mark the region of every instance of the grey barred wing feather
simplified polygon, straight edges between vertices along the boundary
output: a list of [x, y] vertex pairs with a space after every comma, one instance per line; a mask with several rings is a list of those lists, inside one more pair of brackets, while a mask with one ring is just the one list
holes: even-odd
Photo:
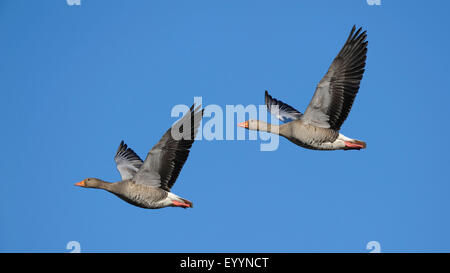
[[271, 114], [276, 116], [280, 121], [285, 122], [289, 122], [291, 121], [300, 119], [302, 117], [302, 113], [297, 110], [291, 106], [285, 103], [280, 100], [278, 100], [269, 95], [267, 89], [265, 92], [265, 103], [267, 107], [267, 109]]
[[115, 162], [116, 162], [116, 166], [123, 180], [127, 180], [132, 178], [136, 174], [140, 168], [142, 166], [143, 162], [139, 156], [130, 148], [129, 149], [123, 140], [121, 142], [114, 158]]
[[355, 27], [354, 25], [346, 42], [332, 63], [326, 75], [322, 78], [317, 87], [313, 97], [302, 118], [303, 121], [318, 127], [335, 129], [333, 130], [339, 130], [349, 113], [359, 88], [365, 69], [367, 49], [366, 31], [362, 32], [360, 27], [355, 33]]
[[142, 167], [133, 179], [134, 183], [158, 187], [169, 192], [178, 177], [180, 172], [188, 157], [192, 145], [195, 139], [203, 114], [203, 110], [199, 110], [200, 106], [194, 109], [194, 104], [187, 113], [169, 129], [165, 133], [160, 140], [149, 152]]

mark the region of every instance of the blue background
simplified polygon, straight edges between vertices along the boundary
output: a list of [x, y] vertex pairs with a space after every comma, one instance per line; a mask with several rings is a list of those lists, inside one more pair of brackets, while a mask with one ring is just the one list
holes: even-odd
[[[41, 1], [10, 0], [0, 2], [0, 82], [1, 146], [0, 252], [68, 252], [65, 245], [72, 240], [80, 242], [82, 252], [366, 252], [366, 243], [374, 240], [380, 242], [382, 252], [425, 252], [450, 250], [450, 185], [448, 175], [449, 98], [448, 73], [450, 39], [448, 33], [450, 3], [443, 1], [382, 1], [382, 6], [370, 6], [364, 1], [225, 1], [221, 0], [165, 1], [114, 1], [82, 0], [81, 6], [68, 6], [65, 0]], [[348, 136], [364, 140], [369, 144], [367, 150], [322, 152], [305, 150], [281, 138], [278, 151], [260, 152], [260, 141], [197, 141], [173, 191], [195, 203], [194, 209], [167, 208], [159, 210], [146, 210], [134, 207], [103, 191], [74, 187], [74, 183], [88, 177], [98, 177], [108, 181], [120, 180], [113, 158], [119, 142], [124, 139], [142, 158], [176, 119], [170, 116], [170, 110], [177, 104], [192, 105], [194, 96], [202, 96], [204, 105], [264, 104], [264, 89], [302, 111], [306, 108], [316, 85], [345, 41], [353, 24], [368, 30], [369, 49], [366, 70], [357, 99], [341, 132]]]

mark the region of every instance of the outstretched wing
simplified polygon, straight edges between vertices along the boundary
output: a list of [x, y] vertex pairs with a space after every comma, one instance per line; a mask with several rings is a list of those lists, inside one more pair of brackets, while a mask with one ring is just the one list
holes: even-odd
[[141, 166], [142, 166], [143, 162], [139, 156], [130, 148], [127, 147], [123, 140], [122, 140], [116, 153], [114, 159], [116, 163], [116, 166], [123, 180], [131, 179], [138, 171]]
[[302, 113], [285, 103], [280, 100], [278, 100], [269, 95], [267, 89], [265, 92], [265, 103], [269, 112], [274, 115], [280, 120], [283, 122], [290, 122], [290, 121], [299, 119], [302, 117]]
[[190, 150], [195, 138], [201, 120], [203, 115], [203, 110], [200, 110], [200, 106], [194, 109], [194, 104], [188, 112], [165, 133], [160, 140], [149, 152], [142, 167], [133, 179], [138, 184], [142, 184], [159, 187], [167, 191], [170, 191], [188, 157]]
[[341, 126], [347, 117], [350, 111], [356, 95], [359, 89], [360, 84], [365, 68], [366, 55], [367, 51], [366, 31], [362, 32], [360, 27], [355, 33], [355, 27], [354, 25], [346, 42], [332, 63], [326, 75], [322, 78], [317, 87], [313, 97], [302, 118], [302, 120], [317, 127], [328, 128], [339, 130]]

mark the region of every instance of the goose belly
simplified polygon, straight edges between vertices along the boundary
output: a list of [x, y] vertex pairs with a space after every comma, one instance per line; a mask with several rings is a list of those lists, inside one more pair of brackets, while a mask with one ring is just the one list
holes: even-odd
[[167, 192], [160, 189], [154, 189], [156, 190], [141, 192], [129, 192], [126, 194], [115, 194], [120, 198], [128, 203], [138, 207], [149, 209], [156, 209], [166, 207], [171, 205], [171, 201], [167, 197]]
[[307, 149], [320, 150], [332, 150], [336, 149], [334, 142], [339, 137], [339, 133], [331, 129], [326, 128], [322, 128], [309, 125], [303, 125], [292, 130], [292, 136], [287, 138], [295, 144]]

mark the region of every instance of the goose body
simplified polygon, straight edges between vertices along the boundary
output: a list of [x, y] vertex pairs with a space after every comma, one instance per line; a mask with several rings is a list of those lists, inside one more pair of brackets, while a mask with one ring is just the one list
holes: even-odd
[[[196, 135], [204, 111], [192, 106], [187, 114], [166, 131], [161, 139], [148, 153], [145, 161], [142, 161], [138, 155], [122, 141], [116, 153], [115, 160], [117, 168], [121, 175], [122, 180], [114, 183], [109, 183], [97, 178], [88, 178], [74, 185], [83, 187], [102, 189], [114, 194], [123, 200], [131, 204], [142, 208], [153, 209], [168, 207], [174, 207], [193, 208], [193, 203], [171, 192], [171, 188], [175, 182], [188, 156]], [[189, 130], [186, 130], [186, 126], [190, 126]]]
[[265, 102], [269, 112], [285, 123], [280, 125], [275, 125], [252, 119], [237, 125], [250, 130], [264, 131], [281, 135], [297, 145], [308, 149], [319, 150], [345, 150], [366, 148], [365, 142], [347, 137], [339, 132], [342, 125], [349, 113], [359, 88], [364, 71], [367, 51], [366, 31], [362, 32], [360, 27], [357, 31], [354, 25], [346, 42], [332, 63], [328, 71], [319, 83], [309, 105], [304, 114], [300, 112], [288, 104], [274, 98], [265, 90]]
[[193, 203], [174, 194], [169, 191], [164, 190], [158, 187], [137, 184], [130, 180], [123, 181], [114, 183], [109, 183], [113, 185], [108, 191], [114, 194], [123, 200], [131, 204], [142, 208], [146, 208], [153, 209], [162, 208], [170, 206], [193, 207]]
[[306, 123], [300, 120], [296, 120], [282, 125], [288, 128], [289, 132], [286, 136], [290, 141], [302, 147], [309, 149], [321, 149], [325, 150], [332, 149], [334, 145], [329, 145], [335, 142], [339, 135], [340, 134], [331, 129], [317, 127]]

